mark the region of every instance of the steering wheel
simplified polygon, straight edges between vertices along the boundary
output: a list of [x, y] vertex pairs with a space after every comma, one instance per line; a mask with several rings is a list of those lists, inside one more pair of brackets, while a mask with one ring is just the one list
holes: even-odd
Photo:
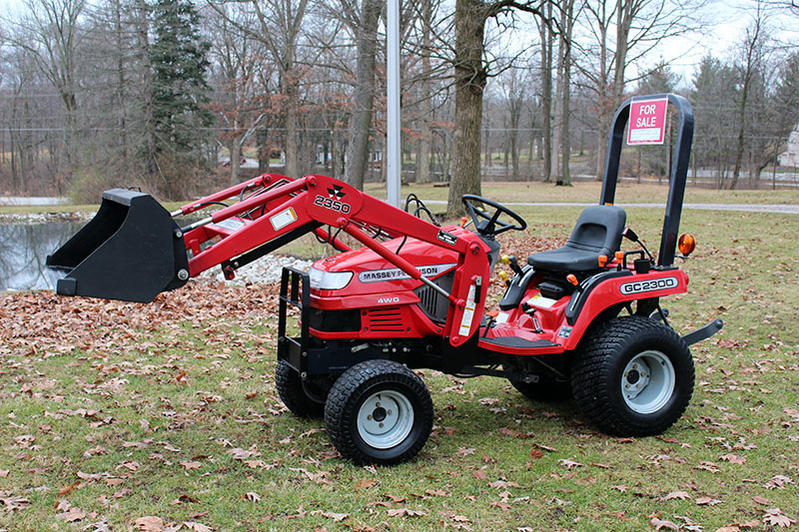
[[[462, 200], [474, 223], [475, 229], [480, 235], [489, 236], [493, 236], [513, 229], [523, 231], [527, 226], [526, 221], [519, 215], [503, 205], [479, 196], [468, 194], [463, 194]], [[515, 223], [505, 222], [499, 219], [502, 214], [508, 215]], [[486, 205], [494, 209], [493, 213], [488, 212], [480, 206]]]

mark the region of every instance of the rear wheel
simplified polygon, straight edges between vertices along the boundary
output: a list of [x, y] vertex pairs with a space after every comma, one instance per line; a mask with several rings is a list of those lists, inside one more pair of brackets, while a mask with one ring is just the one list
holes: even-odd
[[690, 352], [684, 340], [672, 329], [647, 317], [627, 316], [611, 320], [604, 326], [593, 331], [585, 341], [584, 348], [578, 356], [572, 369], [571, 385], [574, 396], [583, 413], [602, 430], [610, 434], [626, 436], [646, 436], [662, 433], [681, 417], [689, 402], [694, 388], [694, 366]]
[[404, 366], [394, 361], [382, 360], [370, 360], [355, 365], [342, 374], [332, 387], [325, 406], [325, 424], [332, 442], [341, 455], [359, 464], [372, 464], [389, 465], [407, 460], [416, 455], [426, 442], [432, 429], [433, 415], [433, 405], [428, 391], [421, 379]]
[[299, 374], [285, 360], [278, 360], [275, 375], [276, 386], [280, 399], [292, 413], [300, 417], [314, 417], [318, 418], [323, 416], [325, 401], [329, 387], [320, 382], [316, 383], [302, 380]]

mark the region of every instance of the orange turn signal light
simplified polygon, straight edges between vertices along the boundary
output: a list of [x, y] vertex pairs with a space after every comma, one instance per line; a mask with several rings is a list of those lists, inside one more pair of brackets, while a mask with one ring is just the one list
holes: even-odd
[[598, 258], [598, 266], [601, 268], [605, 266], [607, 264], [608, 258], [606, 255], [599, 255]]
[[679, 237], [678, 242], [678, 247], [681, 253], [685, 256], [690, 255], [695, 249], [697, 244], [696, 239], [693, 235], [689, 234], [684, 234]]
[[566, 276], [566, 280], [571, 284], [575, 286], [576, 286], [580, 283], [579, 282], [577, 278], [574, 274], [569, 274]]
[[614, 255], [616, 261], [620, 263], [624, 260], [624, 252], [622, 251], [616, 251]]

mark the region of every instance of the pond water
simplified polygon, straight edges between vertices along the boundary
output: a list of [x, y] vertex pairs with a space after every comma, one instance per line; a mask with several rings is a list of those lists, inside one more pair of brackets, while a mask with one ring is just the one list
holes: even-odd
[[58, 272], [48, 269], [45, 265], [46, 257], [64, 243], [84, 225], [86, 221], [51, 221], [46, 223], [26, 224], [0, 224], [0, 291], [39, 289], [55, 289], [56, 280], [64, 276], [64, 272]]

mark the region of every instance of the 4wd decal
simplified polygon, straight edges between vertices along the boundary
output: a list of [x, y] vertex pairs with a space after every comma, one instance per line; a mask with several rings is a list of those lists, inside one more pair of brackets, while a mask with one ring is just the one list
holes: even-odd
[[679, 283], [677, 278], [672, 276], [673, 277], [667, 277], [642, 281], [624, 283], [620, 285], [620, 290], [623, 295], [637, 294], [667, 289], [676, 288]]
[[[358, 276], [359, 280], [363, 283], [390, 281], [405, 279], [409, 279], [410, 276], [398, 268], [391, 269], [375, 270], [360, 272]], [[455, 262], [454, 263], [444, 264], [421, 266], [416, 267], [421, 272], [423, 276], [430, 278], [446, 271], [456, 266]]]

